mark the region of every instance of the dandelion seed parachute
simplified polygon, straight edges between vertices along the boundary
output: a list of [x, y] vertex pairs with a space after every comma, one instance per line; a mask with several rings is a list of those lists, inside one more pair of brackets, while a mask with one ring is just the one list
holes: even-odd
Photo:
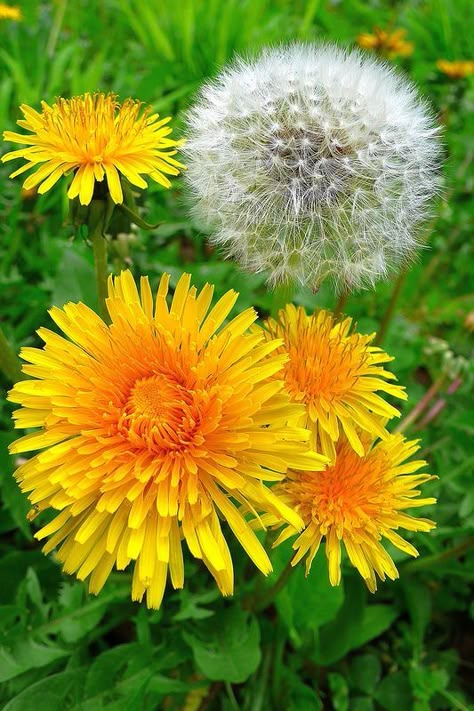
[[238, 59], [205, 87], [188, 115], [187, 139], [184, 151], [188, 168], [186, 179], [193, 197], [195, 215], [211, 232], [211, 240], [250, 271], [267, 272], [270, 284], [298, 281], [315, 289], [325, 277], [331, 277], [339, 289], [369, 285], [411, 259], [417, 247], [417, 228], [429, 213], [429, 203], [438, 188], [439, 141], [430, 110], [418, 97], [413, 85], [389, 66], [358, 51], [346, 52], [332, 45], [318, 46], [298, 44], [264, 51], [257, 60]]
[[319, 470], [326, 459], [309, 451], [309, 431], [286, 423], [301, 416], [301, 405], [291, 404], [281, 381], [273, 379], [286, 356], [267, 357], [278, 347], [280, 341], [266, 342], [263, 333], [248, 333], [257, 315], [250, 308], [223, 325], [238, 297], [230, 290], [210, 310], [213, 288], [207, 284], [198, 294], [187, 274], [180, 277], [170, 307], [167, 303], [168, 277], [163, 275], [154, 302], [147, 278], [141, 279], [139, 292], [129, 271], [109, 281], [107, 306], [112, 324], [107, 325], [82, 302], [51, 309], [51, 316], [66, 337], [43, 328], [38, 332], [45, 342], [44, 349], [23, 348], [24, 372], [34, 378], [17, 383], [8, 398], [22, 406], [14, 415], [17, 427], [41, 429], [21, 438], [11, 446], [12, 453], [43, 450], [18, 468], [16, 478], [38, 510], [55, 509], [57, 515], [35, 535], [46, 540], [45, 553], [55, 550], [64, 570], [82, 580], [90, 576], [89, 591], [98, 594], [114, 566], [121, 571], [134, 561], [132, 599], [139, 600], [146, 594], [147, 606], [157, 608], [161, 603], [168, 575], [174, 588], [184, 587], [183, 538], [194, 557], [202, 559], [225, 596], [233, 592], [233, 565], [219, 516], [224, 519], [253, 562], [266, 575], [272, 570], [268, 556], [235, 503], [244, 505], [255, 515], [270, 511], [299, 529], [302, 524], [300, 517], [279, 500], [265, 482], [280, 481], [289, 466]]

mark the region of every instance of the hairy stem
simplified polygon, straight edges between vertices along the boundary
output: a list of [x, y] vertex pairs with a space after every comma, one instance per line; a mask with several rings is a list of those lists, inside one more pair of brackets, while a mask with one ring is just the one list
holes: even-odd
[[406, 563], [403, 567], [403, 570], [407, 572], [418, 571], [424, 569], [435, 568], [438, 564], [451, 559], [460, 557], [470, 549], [474, 547], [474, 536], [471, 536], [461, 543], [446, 550], [439, 553]]
[[394, 428], [394, 432], [403, 432], [413, 424], [418, 419], [429, 404], [441, 388], [446, 378], [445, 374], [441, 374], [432, 384], [425, 394], [406, 417]]
[[259, 594], [250, 597], [245, 605], [246, 608], [254, 612], [258, 612], [267, 608], [274, 600], [278, 594], [286, 585], [295, 567], [291, 565], [291, 561], [289, 561], [274, 584], [268, 589]]
[[0, 369], [9, 381], [13, 382], [22, 379], [21, 365], [20, 361], [10, 345], [0, 326]]
[[344, 311], [348, 300], [349, 294], [349, 289], [344, 289], [340, 294], [333, 313], [337, 316], [340, 316]]
[[99, 306], [99, 314], [107, 323], [109, 319], [105, 303], [107, 295], [107, 243], [100, 228], [96, 227], [91, 235], [91, 239], [93, 248], [96, 284]]
[[381, 320], [380, 326], [374, 341], [374, 345], [380, 346], [384, 339], [394, 314], [396, 305], [406, 278], [407, 270], [401, 271], [396, 280], [391, 294], [389, 302]]

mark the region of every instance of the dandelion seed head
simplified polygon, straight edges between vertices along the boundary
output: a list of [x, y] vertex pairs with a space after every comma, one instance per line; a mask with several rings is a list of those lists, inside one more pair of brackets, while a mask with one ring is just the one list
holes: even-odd
[[212, 233], [211, 240], [252, 272], [267, 271], [270, 284], [292, 280], [315, 287], [329, 275], [339, 288], [368, 286], [412, 258], [418, 245], [417, 228], [429, 213], [429, 204], [439, 185], [438, 168], [440, 152], [438, 134], [429, 109], [418, 97], [415, 89], [405, 78], [383, 63], [356, 51], [348, 53], [334, 46], [295, 45], [266, 50], [256, 61], [237, 60], [204, 88], [188, 116], [187, 142], [184, 150], [188, 166], [187, 181], [195, 199], [194, 214]]

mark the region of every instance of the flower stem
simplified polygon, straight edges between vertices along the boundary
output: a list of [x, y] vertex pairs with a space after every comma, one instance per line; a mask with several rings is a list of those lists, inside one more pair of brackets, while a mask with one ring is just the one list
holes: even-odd
[[109, 318], [105, 303], [107, 295], [107, 242], [102, 233], [102, 230], [97, 226], [91, 234], [91, 239], [93, 248], [96, 284], [99, 306], [99, 312], [102, 318], [108, 323]]
[[291, 565], [291, 561], [288, 562], [278, 578], [272, 586], [258, 595], [256, 595], [249, 599], [245, 607], [254, 612], [258, 612], [267, 608], [274, 600], [280, 591], [284, 588], [290, 577], [295, 567]]
[[378, 332], [374, 341], [374, 345], [380, 346], [385, 337], [395, 311], [395, 308], [403, 286], [407, 274], [406, 270], [401, 271], [396, 280], [391, 294], [389, 302], [381, 320], [380, 326]]
[[426, 408], [441, 388], [446, 378], [445, 374], [441, 374], [432, 384], [425, 394], [406, 417], [394, 428], [394, 432], [403, 432], [414, 423]]
[[275, 287], [272, 297], [271, 314], [276, 319], [279, 311], [292, 301], [295, 290], [295, 286], [294, 282], [287, 281]]
[[403, 566], [403, 570], [407, 572], [418, 571], [427, 568], [435, 569], [438, 564], [453, 558], [458, 558], [474, 546], [474, 536], [471, 536], [459, 544], [439, 553], [424, 557], [420, 559], [408, 562]]
[[345, 288], [340, 294], [336, 305], [334, 311], [334, 316], [339, 316], [343, 313], [347, 303], [349, 294], [349, 290]]
[[11, 347], [0, 326], [0, 369], [9, 381], [13, 382], [22, 379], [21, 364], [17, 356]]

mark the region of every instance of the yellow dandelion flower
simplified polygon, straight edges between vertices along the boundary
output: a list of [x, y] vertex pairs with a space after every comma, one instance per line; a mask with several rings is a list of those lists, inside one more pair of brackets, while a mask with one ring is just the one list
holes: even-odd
[[450, 61], [441, 59], [436, 62], [437, 68], [445, 75], [452, 79], [460, 79], [474, 74], [474, 61], [466, 60]]
[[381, 391], [402, 399], [407, 399], [403, 388], [385, 381], [395, 379], [394, 375], [384, 369], [381, 365], [392, 360], [382, 349], [370, 345], [376, 334], [362, 335], [351, 331], [352, 319], [348, 318], [338, 321], [329, 311], [321, 310], [309, 317], [302, 308], [289, 305], [280, 311], [278, 322], [271, 318], [265, 323], [268, 339], [283, 338], [283, 344], [278, 351], [288, 354], [289, 358], [283, 367], [286, 387], [293, 401], [305, 403], [306, 415], [300, 424], [311, 429], [313, 435], [312, 446], [317, 451], [321, 451], [332, 460], [335, 455], [335, 442], [339, 439], [340, 428], [345, 433], [352, 447], [360, 456], [364, 456], [364, 446], [357, 432], [357, 427], [383, 439], [389, 436], [380, 418], [399, 416], [398, 410], [384, 400], [376, 391]]
[[0, 20], [5, 19], [16, 21], [22, 21], [23, 17], [21, 10], [18, 6], [12, 6], [0, 3]]
[[[400, 528], [410, 531], [430, 531], [435, 525], [432, 521], [407, 514], [404, 510], [436, 503], [435, 498], [417, 498], [421, 492], [415, 487], [435, 477], [417, 471], [427, 464], [421, 460], [407, 461], [418, 448], [417, 441], [406, 441], [401, 434], [390, 435], [388, 439], [374, 443], [374, 438], [362, 432], [361, 438], [367, 446], [367, 453], [360, 459], [344, 435], [338, 443], [335, 463], [320, 473], [298, 471], [290, 472], [287, 480], [275, 488], [279, 496], [299, 513], [305, 522], [305, 529], [293, 544], [296, 553], [291, 563], [295, 565], [306, 555], [306, 575], [310, 570], [312, 562], [324, 537], [331, 585], [338, 585], [341, 578], [341, 543], [343, 543], [350, 561], [357, 569], [371, 592], [377, 590], [376, 575], [382, 580], [398, 578], [398, 572], [394, 563], [381, 541], [385, 539], [404, 552], [415, 557], [419, 555], [415, 547], [395, 531]], [[286, 527], [275, 542], [275, 546], [296, 534], [296, 530], [291, 525]], [[266, 523], [272, 523], [271, 517], [267, 517]]]
[[278, 347], [279, 341], [267, 342], [262, 334], [247, 332], [257, 315], [250, 308], [222, 326], [238, 298], [234, 291], [227, 292], [210, 311], [213, 287], [206, 285], [198, 294], [186, 274], [179, 279], [170, 307], [167, 303], [168, 275], [162, 277], [154, 303], [147, 277], [141, 279], [139, 292], [129, 271], [109, 281], [107, 306], [112, 324], [107, 325], [83, 303], [51, 308], [50, 315], [69, 340], [43, 327], [38, 333], [45, 342], [43, 349], [23, 348], [24, 372], [34, 378], [17, 383], [8, 397], [23, 406], [15, 413], [16, 425], [23, 428], [41, 427], [40, 431], [22, 437], [10, 447], [13, 453], [42, 449], [40, 453], [19, 467], [15, 476], [37, 510], [55, 509], [61, 512], [35, 535], [39, 539], [50, 538], [43, 549], [46, 554], [56, 548], [65, 572], [90, 579], [89, 590], [98, 594], [114, 565], [120, 570], [135, 561], [131, 598], [141, 600], [145, 592], [148, 606], [159, 608], [169, 572], [174, 589], [184, 586], [182, 538], [195, 558], [202, 559], [225, 596], [233, 592], [233, 565], [219, 517], [225, 520], [253, 562], [265, 575], [271, 571], [270, 559], [237, 506], [245, 506], [254, 514], [269, 511], [298, 529], [303, 525], [299, 516], [279, 500], [265, 483], [282, 479], [288, 467], [321, 470], [324, 460], [308, 450], [309, 431], [286, 424], [298, 416], [301, 405], [292, 404], [275, 376], [286, 356], [267, 357]]
[[96, 184], [106, 180], [108, 191], [113, 201], [117, 204], [124, 202], [120, 175], [124, 176], [131, 184], [139, 188], [147, 188], [144, 174], [168, 189], [171, 184], [166, 175], [177, 175], [183, 166], [173, 157], [180, 142], [169, 138], [172, 129], [168, 125], [170, 117], [160, 119], [158, 114], [151, 114], [149, 108], [142, 109], [142, 103], [129, 98], [120, 104], [116, 95], [97, 92], [68, 99], [60, 98], [51, 106], [43, 101], [41, 114], [26, 104], [20, 107], [25, 119], [16, 123], [32, 133], [24, 135], [6, 130], [3, 135], [5, 140], [29, 146], [8, 153], [1, 158], [3, 162], [23, 157], [28, 162], [9, 176], [12, 178], [43, 163], [22, 185], [27, 190], [37, 186], [40, 194], [49, 191], [61, 177], [74, 171], [74, 176], [68, 191], [68, 196], [71, 200], [77, 197], [82, 205], [87, 205], [91, 202]]
[[392, 32], [378, 27], [374, 27], [373, 33], [362, 33], [356, 39], [357, 44], [364, 49], [375, 51], [382, 55], [392, 59], [398, 56], [405, 57], [411, 55], [414, 49], [413, 43], [406, 41], [405, 36], [407, 31], [403, 29], [399, 29]]

